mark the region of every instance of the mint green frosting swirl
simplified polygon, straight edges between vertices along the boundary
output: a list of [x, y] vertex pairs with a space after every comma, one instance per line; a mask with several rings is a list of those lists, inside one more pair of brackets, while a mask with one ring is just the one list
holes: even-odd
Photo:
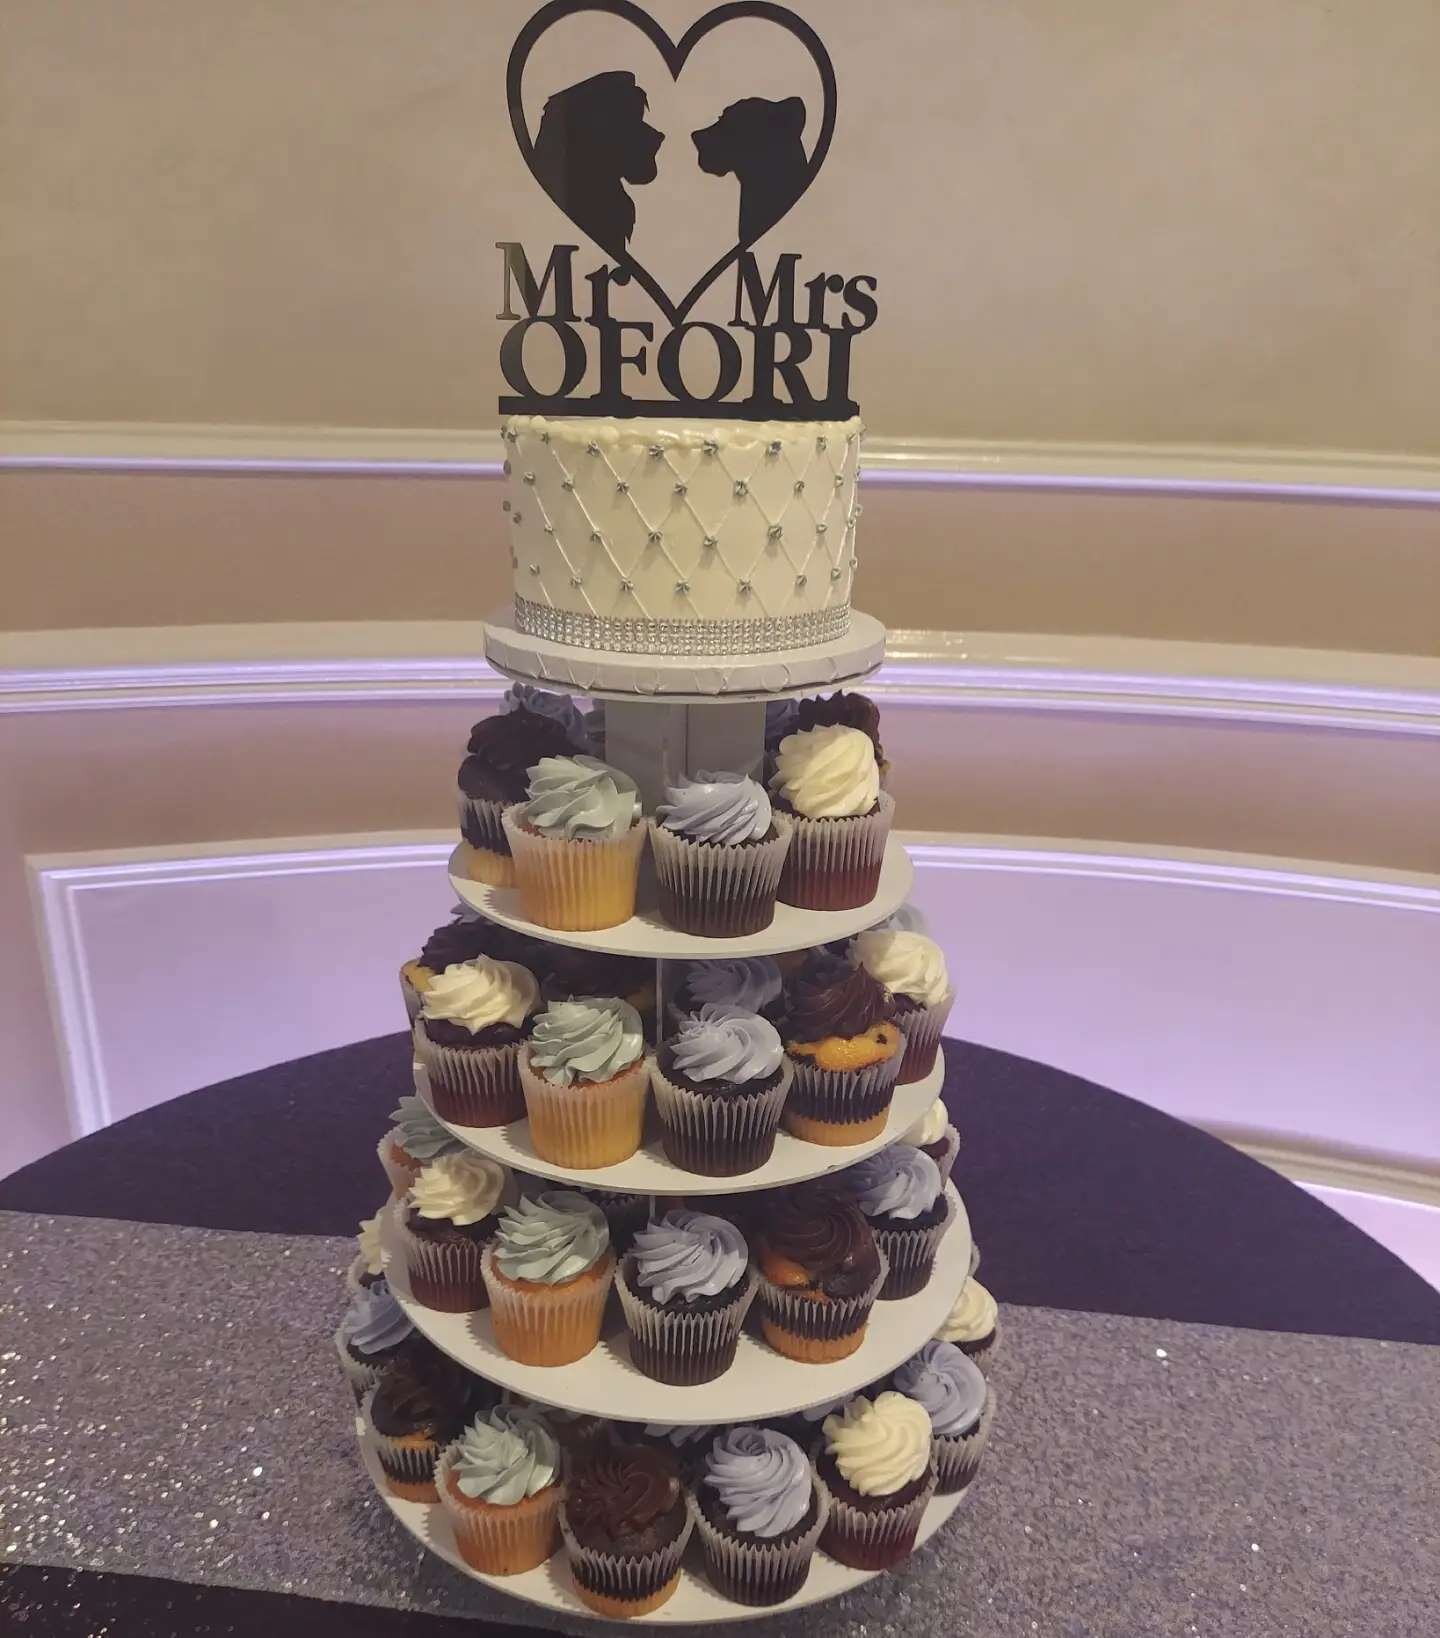
[[606, 1255], [609, 1245], [609, 1226], [602, 1210], [577, 1192], [562, 1190], [547, 1190], [534, 1197], [525, 1197], [502, 1214], [494, 1243], [495, 1263], [507, 1278], [551, 1285], [574, 1280]]
[[502, 1404], [473, 1422], [460, 1438], [451, 1462], [457, 1487], [466, 1497], [510, 1507], [554, 1484], [560, 1472], [560, 1450], [552, 1433], [535, 1411]]
[[427, 1162], [446, 1154], [458, 1152], [463, 1146], [439, 1123], [420, 1097], [413, 1095], [401, 1096], [398, 1107], [390, 1113], [399, 1135], [400, 1146], [416, 1161]]
[[579, 1079], [593, 1083], [606, 1082], [640, 1060], [644, 1054], [643, 1027], [637, 1010], [626, 1002], [613, 998], [554, 1002], [535, 1019], [529, 1049], [531, 1065], [548, 1080], [567, 1086]]
[[641, 805], [636, 785], [628, 775], [592, 757], [581, 755], [573, 757], [545, 757], [529, 770], [528, 800], [523, 818], [543, 835], [570, 840], [605, 840], [623, 837], [640, 817]]

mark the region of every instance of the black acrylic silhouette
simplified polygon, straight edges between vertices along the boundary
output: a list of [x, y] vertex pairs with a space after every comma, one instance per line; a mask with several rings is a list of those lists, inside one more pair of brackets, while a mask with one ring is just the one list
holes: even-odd
[[752, 96], [729, 105], [712, 125], [692, 133], [701, 170], [714, 176], [735, 175], [740, 185], [739, 241], [750, 245], [787, 213], [810, 182], [809, 162], [801, 141], [806, 119], [804, 100], [794, 96], [778, 102]]
[[567, 216], [613, 257], [623, 256], [634, 228], [635, 206], [623, 184], [649, 184], [657, 175], [657, 154], [665, 136], [645, 120], [649, 99], [630, 71], [604, 72], [553, 94], [546, 102], [534, 144], [532, 169], [551, 197]]

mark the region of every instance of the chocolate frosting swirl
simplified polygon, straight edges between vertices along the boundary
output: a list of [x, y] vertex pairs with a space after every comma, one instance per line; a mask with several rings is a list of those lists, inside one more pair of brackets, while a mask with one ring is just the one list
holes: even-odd
[[583, 1545], [638, 1536], [675, 1508], [681, 1495], [679, 1471], [670, 1453], [650, 1447], [620, 1447], [599, 1457], [570, 1480], [565, 1505], [567, 1521]]
[[856, 1296], [879, 1278], [880, 1265], [877, 1247], [871, 1230], [857, 1207], [823, 1184], [800, 1185], [774, 1203], [764, 1235], [767, 1249], [807, 1270], [818, 1289], [833, 1297]]
[[461, 792], [468, 797], [511, 803], [523, 801], [527, 796], [528, 770], [545, 757], [568, 756], [576, 749], [569, 735], [558, 722], [525, 710], [516, 710], [482, 720], [472, 728], [467, 756], [459, 768], [458, 782]]
[[478, 1383], [461, 1366], [437, 1352], [427, 1351], [389, 1366], [375, 1391], [370, 1413], [376, 1429], [393, 1437], [423, 1429], [448, 1438], [454, 1436], [467, 1419]]
[[804, 731], [815, 727], [839, 725], [853, 728], [865, 733], [872, 742], [877, 762], [883, 762], [884, 754], [879, 735], [880, 712], [872, 700], [859, 693], [839, 691], [827, 697], [806, 698], [799, 701], [793, 731]]
[[435, 929], [422, 946], [419, 956], [419, 964], [436, 973], [444, 971], [449, 966], [487, 956], [493, 959], [510, 959], [509, 949], [513, 942], [513, 934], [497, 924], [478, 919], [473, 921], [455, 920]]
[[809, 962], [795, 980], [790, 993], [786, 1032], [790, 1039], [808, 1043], [831, 1037], [856, 1037], [892, 1017], [893, 1002], [888, 992], [867, 972], [831, 955], [819, 955]]

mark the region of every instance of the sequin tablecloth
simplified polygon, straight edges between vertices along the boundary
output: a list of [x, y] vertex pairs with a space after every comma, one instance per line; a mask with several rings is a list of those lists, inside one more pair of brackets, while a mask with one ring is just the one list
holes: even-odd
[[[1440, 1298], [1379, 1247], [1299, 1191], [1217, 1143], [1135, 1103], [1037, 1065], [952, 1043], [946, 1097], [965, 1138], [956, 1174], [984, 1251], [984, 1277], [1001, 1298], [1006, 1344], [994, 1369], [1001, 1410], [983, 1476], [952, 1524], [905, 1568], [834, 1604], [745, 1630], [833, 1638], [1157, 1638], [1171, 1634], [1353, 1638], [1433, 1632], [1440, 1601]], [[45, 1638], [157, 1638], [265, 1634], [272, 1638], [429, 1638], [530, 1630], [545, 1617], [461, 1578], [414, 1545], [365, 1485], [330, 1344], [351, 1225], [383, 1195], [374, 1140], [407, 1076], [403, 1038], [385, 1038], [213, 1087], [110, 1129], [0, 1183], [0, 1632]]]

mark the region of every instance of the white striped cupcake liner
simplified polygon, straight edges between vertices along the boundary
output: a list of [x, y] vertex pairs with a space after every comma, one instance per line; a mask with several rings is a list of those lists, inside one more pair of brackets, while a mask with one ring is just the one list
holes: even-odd
[[981, 1416], [974, 1429], [963, 1435], [935, 1435], [933, 1445], [940, 1494], [955, 1494], [966, 1488], [977, 1476], [989, 1440], [996, 1407], [994, 1389], [988, 1388]]
[[614, 1257], [608, 1251], [601, 1279], [584, 1277], [540, 1290], [510, 1286], [497, 1272], [493, 1248], [487, 1247], [482, 1263], [496, 1344], [509, 1357], [525, 1364], [558, 1366], [575, 1362], [598, 1346], [606, 1307], [613, 1281]]
[[842, 1127], [872, 1120], [890, 1107], [902, 1055], [897, 1051], [884, 1061], [856, 1070], [825, 1070], [804, 1057], [790, 1056], [793, 1079], [785, 1114]]
[[414, 1233], [407, 1224], [408, 1205], [403, 1198], [394, 1205], [394, 1220], [413, 1298], [423, 1306], [442, 1312], [462, 1313], [484, 1308], [488, 1300], [482, 1270], [484, 1244], [471, 1241], [433, 1241]]
[[687, 1503], [702, 1550], [707, 1577], [722, 1596], [754, 1608], [775, 1605], [799, 1592], [807, 1580], [812, 1559], [829, 1518], [829, 1493], [817, 1483], [813, 1491], [817, 1515], [811, 1526], [791, 1542], [777, 1543], [758, 1537], [744, 1537], [718, 1528], [708, 1519], [694, 1494], [687, 1494]]
[[882, 790], [875, 810], [870, 814], [847, 818], [813, 819], [791, 815], [794, 831], [781, 875], [778, 896], [783, 903], [802, 908], [828, 910], [861, 908], [876, 896], [887, 841], [895, 810], [895, 800]]
[[783, 1330], [803, 1339], [831, 1341], [852, 1335], [866, 1323], [889, 1274], [889, 1266], [884, 1251], [879, 1249], [880, 1273], [866, 1290], [851, 1297], [820, 1299], [803, 1297], [771, 1281], [761, 1272], [757, 1273], [756, 1300], [761, 1314]]
[[937, 1476], [933, 1461], [919, 1495], [906, 1504], [873, 1511], [857, 1507], [833, 1495], [818, 1470], [815, 1479], [829, 1501], [829, 1517], [820, 1544], [822, 1550], [841, 1563], [858, 1569], [883, 1570], [899, 1562], [912, 1551], [925, 1508], [937, 1488]]
[[952, 987], [939, 1003], [904, 1012], [894, 1019], [906, 1039], [897, 1085], [911, 1084], [927, 1077], [934, 1067], [943, 1029], [953, 1005], [955, 992]]
[[945, 1211], [940, 1221], [924, 1230], [909, 1229], [873, 1228], [877, 1244], [887, 1259], [890, 1271], [879, 1295], [881, 1300], [895, 1300], [913, 1296], [928, 1283], [938, 1247], [955, 1216], [954, 1202], [944, 1195]]
[[617, 1267], [616, 1287], [630, 1340], [630, 1361], [647, 1377], [673, 1385], [692, 1386], [716, 1379], [731, 1367], [744, 1320], [753, 1301], [758, 1276], [753, 1267], [748, 1270], [741, 1294], [725, 1308], [695, 1314], [657, 1309], [632, 1287], [626, 1258]]
[[428, 1101], [439, 1118], [464, 1126], [497, 1127], [525, 1117], [525, 1103], [518, 1067], [521, 1041], [499, 1046], [445, 1046], [430, 1039], [421, 1020], [416, 1022], [413, 1032], [414, 1061], [423, 1067]]
[[795, 1069], [789, 1059], [783, 1060], [778, 1083], [766, 1091], [707, 1094], [678, 1085], [663, 1074], [656, 1059], [651, 1066], [651, 1085], [663, 1131], [662, 1139], [667, 1157], [679, 1167], [708, 1176], [734, 1176], [759, 1168], [770, 1158]]
[[403, 1442], [382, 1434], [373, 1424], [372, 1405], [378, 1384], [366, 1392], [361, 1402], [364, 1441], [375, 1456], [389, 1487], [396, 1494], [425, 1490], [431, 1493], [422, 1498], [412, 1494], [408, 1499], [439, 1499], [433, 1494], [436, 1464], [441, 1451], [434, 1441], [421, 1445]]
[[685, 1521], [677, 1540], [664, 1548], [641, 1555], [609, 1553], [583, 1546], [572, 1532], [562, 1500], [560, 1515], [560, 1527], [572, 1571], [578, 1586], [606, 1600], [634, 1603], [653, 1598], [677, 1573], [694, 1527], [692, 1516], [687, 1506]]
[[776, 813], [773, 819], [776, 835], [770, 840], [731, 846], [685, 839], [652, 820], [648, 821], [661, 912], [673, 928], [687, 934], [712, 937], [742, 937], [760, 932], [771, 925], [783, 866], [793, 833], [790, 819]]

